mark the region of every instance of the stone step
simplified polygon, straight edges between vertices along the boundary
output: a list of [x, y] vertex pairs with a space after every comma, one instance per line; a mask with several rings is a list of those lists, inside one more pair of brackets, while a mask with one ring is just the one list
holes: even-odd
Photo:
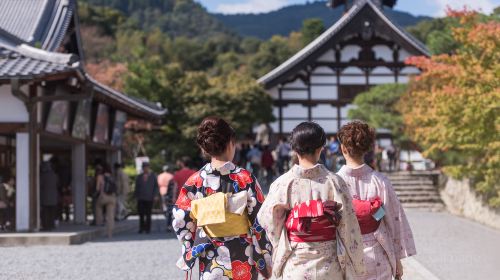
[[442, 203], [441, 198], [439, 197], [426, 197], [417, 196], [413, 197], [400, 197], [399, 200], [403, 205], [409, 203], [417, 203], [415, 202], [422, 203]]
[[431, 211], [441, 211], [445, 210], [445, 208], [444, 204], [440, 203], [417, 203], [411, 202], [413, 203], [403, 203], [403, 208], [414, 209], [425, 209]]
[[433, 186], [424, 186], [426, 185], [418, 186], [414, 186], [408, 185], [410, 186], [395, 186], [392, 188], [396, 191], [437, 191], [437, 189]]
[[397, 196], [400, 197], [417, 196], [435, 196], [440, 197], [438, 192], [434, 192], [416, 191], [411, 191], [407, 192], [396, 192]]
[[412, 179], [414, 180], [392, 180], [390, 181], [392, 185], [406, 185], [411, 184], [418, 185], [429, 184], [427, 185], [432, 185], [435, 183], [431, 180], [416, 180]]

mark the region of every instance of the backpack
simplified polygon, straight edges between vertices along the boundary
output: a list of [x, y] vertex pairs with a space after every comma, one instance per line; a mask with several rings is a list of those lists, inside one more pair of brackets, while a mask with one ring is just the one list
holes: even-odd
[[116, 184], [112, 178], [108, 175], [105, 175], [104, 178], [104, 183], [103, 192], [109, 195], [114, 194], [117, 192], [117, 188]]

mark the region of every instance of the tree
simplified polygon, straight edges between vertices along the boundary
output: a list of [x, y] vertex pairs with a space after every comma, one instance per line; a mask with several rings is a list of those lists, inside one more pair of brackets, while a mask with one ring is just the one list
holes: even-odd
[[304, 20], [303, 25], [301, 30], [303, 43], [304, 46], [310, 43], [325, 31], [325, 27], [322, 19], [318, 18], [311, 18], [313, 19], [308, 19]]
[[442, 160], [445, 172], [456, 178], [470, 178], [476, 189], [486, 197], [492, 206], [500, 207], [500, 125], [500, 62], [500, 23], [496, 20], [484, 21], [484, 17], [474, 12], [466, 11], [451, 11], [449, 15], [459, 20], [459, 26], [452, 29], [453, 37], [460, 45], [455, 54], [436, 55], [429, 58], [423, 57], [410, 58], [407, 62], [422, 69], [424, 73], [410, 83], [408, 93], [404, 94], [399, 105], [403, 115], [406, 131], [414, 141], [422, 146], [425, 156]]
[[401, 114], [397, 109], [395, 105], [399, 102], [400, 98], [407, 89], [407, 85], [403, 84], [386, 84], [373, 87], [368, 91], [360, 94], [354, 99], [353, 103], [356, 107], [348, 111], [349, 118], [363, 120], [371, 126], [380, 129], [389, 129], [394, 138], [395, 142], [401, 145], [407, 144], [407, 138], [404, 133], [404, 128]]

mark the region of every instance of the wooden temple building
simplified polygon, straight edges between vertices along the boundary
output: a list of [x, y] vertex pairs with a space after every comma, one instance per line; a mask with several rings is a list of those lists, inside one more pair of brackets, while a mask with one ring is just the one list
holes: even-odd
[[[348, 122], [348, 112], [356, 95], [376, 85], [390, 83], [407, 83], [410, 76], [419, 73], [419, 69], [404, 64], [405, 59], [411, 56], [429, 55], [426, 47], [394, 22], [384, 13], [384, 9], [392, 8], [396, 4], [396, 0], [330, 0], [330, 7], [335, 8], [344, 5], [345, 9], [344, 15], [315, 40], [275, 69], [259, 79], [259, 83], [263, 85], [274, 100], [274, 114], [277, 121], [271, 125], [272, 129], [280, 135], [287, 134], [299, 123], [305, 121], [314, 121], [321, 125], [329, 135], [335, 134], [344, 123]], [[390, 143], [390, 136], [387, 130], [379, 130], [378, 135], [382, 146]]]
[[124, 126], [127, 121], [144, 121], [158, 123], [165, 114], [165, 110], [153, 103], [131, 97], [97, 82], [85, 71], [76, 0], [41, 0], [33, 1], [0, 1], [0, 178], [14, 175], [16, 192], [15, 203], [15, 227], [17, 231], [37, 231], [40, 227], [40, 205], [39, 168], [46, 155], [60, 155], [67, 158], [67, 165], [70, 175], [73, 205], [73, 218], [75, 223], [84, 223], [86, 219], [86, 199], [87, 165], [99, 157], [112, 164], [121, 160], [121, 155]]

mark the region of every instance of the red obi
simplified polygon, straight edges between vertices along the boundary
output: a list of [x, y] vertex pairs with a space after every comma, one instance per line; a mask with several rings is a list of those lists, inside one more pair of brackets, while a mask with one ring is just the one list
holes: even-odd
[[369, 200], [365, 200], [353, 199], [352, 201], [353, 205], [359, 224], [362, 234], [366, 234], [374, 232], [377, 230], [380, 224], [381, 220], [377, 221], [373, 216], [382, 206], [382, 202], [379, 196]]
[[335, 240], [336, 234], [336, 228], [329, 219], [325, 216], [322, 202], [318, 200], [311, 200], [306, 202], [296, 205], [289, 214], [285, 225], [287, 230], [290, 241], [299, 242], [315, 242]]

